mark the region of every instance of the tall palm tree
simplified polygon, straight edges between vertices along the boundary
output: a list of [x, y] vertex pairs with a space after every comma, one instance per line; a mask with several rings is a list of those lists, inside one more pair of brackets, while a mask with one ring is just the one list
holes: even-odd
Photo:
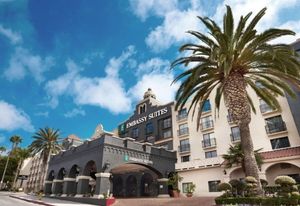
[[33, 137], [35, 139], [31, 144], [29, 147], [31, 154], [37, 154], [37, 153], [41, 154], [42, 161], [43, 167], [43, 171], [41, 172], [40, 181], [40, 188], [38, 189], [42, 189], [43, 185], [43, 183], [46, 177], [46, 173], [48, 169], [48, 165], [50, 158], [51, 154], [55, 154], [59, 152], [61, 149], [61, 147], [58, 142], [60, 138], [59, 137], [59, 130], [46, 127], [45, 129], [41, 128], [37, 131]]
[[[293, 31], [281, 29], [271, 28], [259, 33], [256, 31], [255, 27], [265, 13], [266, 7], [258, 12], [250, 22], [247, 22], [252, 14], [251, 12], [245, 16], [241, 16], [237, 25], [234, 29], [234, 22], [231, 9], [228, 5], [223, 20], [223, 28], [219, 27], [214, 21], [207, 17], [199, 17], [200, 21], [208, 28], [209, 35], [204, 34], [197, 31], [189, 31], [187, 32], [196, 37], [200, 43], [198, 44], [186, 44], [181, 47], [180, 51], [192, 52], [186, 56], [179, 58], [172, 63], [172, 67], [180, 65], [189, 66], [189, 62], [194, 64], [191, 67], [175, 78], [174, 82], [182, 81], [176, 95], [176, 109], [182, 109], [189, 99], [191, 99], [189, 111], [195, 113], [197, 107], [199, 106], [197, 122], [198, 128], [202, 109], [205, 101], [215, 92], [215, 109], [218, 113], [222, 96], [224, 97], [225, 104], [229, 111], [229, 114], [238, 125], [240, 130], [242, 148], [245, 156], [245, 172], [247, 176], [253, 176], [259, 181], [258, 168], [255, 159], [252, 140], [250, 136], [249, 125], [251, 118], [251, 110], [256, 111], [248, 92], [249, 87], [273, 109], [279, 109], [280, 106], [276, 98], [279, 95], [284, 97], [285, 92], [294, 97], [295, 95], [288, 83], [295, 84], [299, 89], [300, 73], [300, 64], [297, 60], [297, 54], [289, 45], [283, 44], [272, 44], [270, 41], [284, 35], [295, 35]], [[258, 191], [262, 194], [261, 184], [258, 184]]]
[[18, 177], [24, 160], [28, 158], [28, 156], [29, 158], [31, 154], [29, 150], [29, 149], [16, 148], [14, 152], [14, 156], [17, 158], [18, 162], [17, 171], [16, 169], [13, 185], [14, 190], [16, 187], [16, 182]]
[[[245, 174], [245, 163], [244, 154], [240, 143], [235, 145], [230, 145], [229, 150], [228, 148], [227, 154], [222, 155], [222, 156], [225, 161], [225, 166], [226, 168], [230, 168], [234, 166], [234, 165], [241, 166], [242, 169]], [[262, 149], [254, 150], [255, 159], [258, 166], [260, 168], [263, 163], [263, 159], [259, 152], [263, 149], [261, 148]]]
[[4, 152], [6, 151], [6, 147], [2, 146], [0, 148], [0, 155]]
[[7, 159], [3, 173], [0, 184], [0, 189], [2, 189], [2, 187], [5, 175], [9, 161], [9, 160], [11, 153], [12, 152], [17, 148], [18, 144], [22, 142], [22, 138], [20, 136], [16, 135], [12, 136], [10, 139], [11, 144], [12, 142], [12, 148], [11, 152], [8, 155]]

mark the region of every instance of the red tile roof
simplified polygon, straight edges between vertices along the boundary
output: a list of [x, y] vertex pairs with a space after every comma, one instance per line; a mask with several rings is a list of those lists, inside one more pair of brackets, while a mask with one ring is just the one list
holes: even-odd
[[73, 134], [70, 135], [66, 138], [70, 139], [79, 140], [80, 142], [81, 139], [77, 136]]
[[262, 152], [260, 153], [263, 158], [266, 159], [271, 159], [284, 157], [295, 156], [300, 155], [300, 147], [294, 147], [290, 148], [287, 148], [278, 150]]

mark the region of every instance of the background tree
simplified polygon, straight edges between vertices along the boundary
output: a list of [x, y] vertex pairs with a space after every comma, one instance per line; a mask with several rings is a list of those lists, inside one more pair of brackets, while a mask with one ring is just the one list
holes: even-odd
[[55, 154], [59, 152], [61, 149], [61, 147], [58, 142], [60, 138], [59, 137], [59, 130], [46, 127], [45, 129], [41, 128], [36, 132], [34, 136], [33, 135], [34, 140], [29, 147], [29, 149], [32, 155], [34, 155], [38, 153], [41, 154], [42, 161], [43, 167], [43, 171], [39, 174], [41, 174], [40, 179], [40, 188], [38, 189], [42, 189], [44, 185], [42, 185], [45, 180], [47, 176], [46, 174], [48, 169], [48, 165], [50, 158], [51, 154]]
[[11, 144], [12, 142], [12, 149], [10, 153], [8, 155], [6, 163], [4, 169], [1, 180], [0, 185], [0, 190], [2, 187], [3, 183], [6, 172], [8, 165], [10, 157], [11, 152], [15, 150], [18, 145], [18, 144], [22, 142], [22, 138], [20, 136], [16, 135], [12, 136], [10, 139]]
[[[185, 57], [179, 58], [172, 63], [172, 67], [180, 65], [188, 66], [192, 63], [191, 67], [175, 78], [174, 82], [182, 81], [176, 95], [176, 109], [183, 108], [187, 101], [191, 99], [189, 111], [195, 113], [197, 107], [200, 106], [198, 113], [198, 128], [204, 102], [214, 93], [215, 98], [215, 111], [219, 112], [220, 102], [223, 97], [230, 116], [239, 127], [241, 138], [241, 143], [244, 154], [246, 176], [252, 176], [259, 180], [258, 170], [253, 149], [253, 143], [250, 135], [249, 124], [251, 120], [251, 108], [255, 113], [255, 108], [251, 99], [248, 93], [248, 88], [252, 88], [258, 96], [269, 105], [272, 109], [281, 109], [276, 97], [279, 95], [284, 97], [284, 91], [295, 98], [295, 94], [287, 83], [287, 81], [299, 88], [300, 76], [300, 64], [297, 59], [297, 54], [289, 45], [283, 44], [273, 44], [269, 42], [283, 35], [295, 35], [294, 31], [272, 28], [258, 33], [255, 27], [265, 13], [266, 7], [258, 12], [256, 16], [249, 22], [248, 21], [252, 13], [240, 17], [238, 24], [235, 28], [231, 9], [228, 5], [226, 13], [224, 16], [222, 29], [214, 21], [207, 17], [199, 17], [200, 21], [206, 26], [209, 35], [204, 34], [197, 31], [188, 31], [191, 35], [195, 36], [200, 43], [198, 44], [186, 44], [181, 47], [180, 51], [191, 52]], [[262, 194], [262, 189], [258, 180], [258, 189], [260, 194]]]
[[16, 182], [18, 177], [23, 163], [25, 159], [29, 158], [31, 154], [29, 150], [30, 149], [23, 148], [25, 149], [20, 148], [16, 148], [14, 151], [13, 156], [17, 159], [18, 163], [17, 169], [16, 170], [14, 179], [13, 184], [13, 188], [16, 189]]
[[[241, 166], [242, 169], [245, 174], [245, 165], [244, 154], [240, 143], [235, 145], [230, 145], [230, 147], [227, 152], [227, 154], [222, 155], [222, 156], [225, 161], [225, 166], [226, 168], [230, 168], [234, 166], [234, 165]], [[262, 149], [263, 148], [256, 150], [254, 150], [255, 159], [258, 166], [260, 168], [263, 163], [263, 158], [259, 153]]]
[[0, 154], [1, 156], [3, 152], [4, 153], [6, 151], [6, 147], [2, 146], [0, 148]]

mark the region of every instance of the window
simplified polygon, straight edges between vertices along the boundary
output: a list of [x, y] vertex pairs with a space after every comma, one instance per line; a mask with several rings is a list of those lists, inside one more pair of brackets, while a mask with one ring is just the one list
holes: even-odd
[[171, 130], [167, 130], [163, 131], [163, 138], [167, 138], [171, 137]]
[[240, 132], [239, 127], [232, 127], [231, 130], [231, 141], [233, 142], [241, 140], [240, 139]]
[[190, 148], [189, 139], [184, 139], [186, 140], [181, 140], [180, 142], [179, 151], [182, 152], [189, 152], [190, 150]]
[[213, 127], [213, 123], [212, 116], [209, 116], [201, 118], [201, 122], [200, 126], [201, 124], [201, 128], [202, 130], [206, 129], [211, 128]]
[[262, 114], [263, 113], [274, 111], [273, 110], [266, 102], [261, 99], [259, 100], [260, 104], [260, 108]]
[[278, 149], [283, 148], [290, 147], [290, 145], [288, 137], [281, 137], [283, 138], [279, 138], [270, 140], [271, 141], [272, 149]]
[[179, 125], [178, 135], [180, 135], [178, 136], [184, 135], [189, 133], [188, 128], [188, 124], [186, 123], [184, 124]]
[[186, 118], [187, 116], [187, 110], [188, 109], [184, 108], [179, 111], [178, 112], [177, 120], [181, 120]]
[[217, 180], [213, 181], [208, 181], [209, 192], [218, 192], [218, 191], [217, 187], [220, 182], [220, 180]]
[[209, 102], [209, 100], [205, 100], [205, 101], [203, 105], [202, 112], [207, 112], [211, 110], [210, 100]]
[[185, 155], [187, 156], [181, 156], [181, 162], [189, 162], [190, 160], [190, 155]]
[[286, 131], [286, 126], [283, 120], [282, 119], [281, 115], [265, 119], [266, 123], [266, 132], [269, 134], [278, 132], [282, 131]]
[[164, 144], [162, 145], [158, 145], [161, 147], [166, 149], [167, 151], [169, 148], [169, 144]]
[[190, 186], [191, 188], [192, 182], [188, 182], [186, 183], [182, 183], [182, 192], [184, 193], [188, 193]]
[[214, 146], [216, 145], [216, 141], [214, 137], [214, 133], [208, 133], [203, 135], [203, 140], [202, 142], [203, 148], [208, 147]]
[[144, 105], [140, 105], [139, 108], [139, 114], [145, 113], [146, 111], [146, 104], [142, 104]]
[[139, 132], [138, 128], [134, 128], [132, 131], [132, 136], [133, 138], [137, 138], [138, 136], [138, 130]]
[[171, 126], [171, 118], [166, 118], [168, 119], [164, 119], [163, 122], [163, 128], [170, 128]]
[[151, 122], [149, 123], [147, 123], [146, 126], [146, 134], [154, 133], [153, 132], [153, 123]]
[[205, 152], [205, 158], [210, 158], [217, 157], [217, 152], [218, 151], [215, 150], [211, 151]]

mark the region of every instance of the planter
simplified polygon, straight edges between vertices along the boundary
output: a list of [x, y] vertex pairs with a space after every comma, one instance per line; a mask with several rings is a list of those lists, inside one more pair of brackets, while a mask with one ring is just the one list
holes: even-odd
[[192, 197], [193, 195], [193, 193], [187, 193], [186, 196], [188, 197]]
[[180, 196], [180, 192], [177, 190], [172, 190], [172, 197], [177, 198]]
[[114, 204], [115, 202], [115, 198], [113, 197], [106, 199], [106, 206], [110, 206]]

